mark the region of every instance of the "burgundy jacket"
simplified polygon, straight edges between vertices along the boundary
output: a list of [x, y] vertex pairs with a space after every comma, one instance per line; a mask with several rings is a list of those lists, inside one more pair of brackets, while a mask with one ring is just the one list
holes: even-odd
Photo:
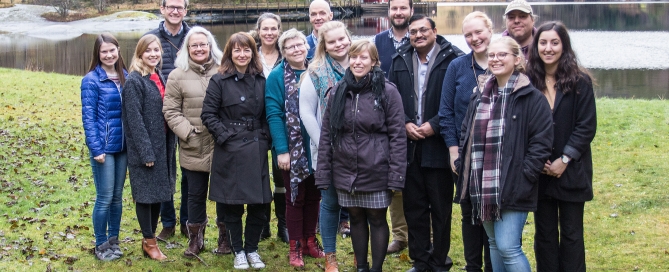
[[[404, 186], [406, 167], [406, 138], [404, 114], [401, 98], [395, 85], [386, 80], [385, 85], [386, 104], [375, 108], [375, 99], [371, 92], [371, 88], [356, 94], [350, 91], [346, 94], [345, 111], [346, 124], [343, 129], [339, 147], [333, 147], [330, 132], [330, 107], [326, 108], [323, 118], [318, 154], [317, 170], [315, 175], [316, 185], [319, 189], [328, 188], [332, 183], [335, 188], [352, 193], [356, 191], [369, 192], [388, 190], [402, 190]], [[335, 96], [333, 92], [330, 96], [330, 106]], [[331, 90], [337, 90], [339, 86], [338, 82]]]

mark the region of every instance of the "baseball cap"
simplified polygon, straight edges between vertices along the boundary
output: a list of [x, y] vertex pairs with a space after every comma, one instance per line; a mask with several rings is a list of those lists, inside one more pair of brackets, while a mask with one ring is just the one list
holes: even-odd
[[514, 10], [518, 10], [525, 13], [532, 14], [533, 14], [533, 12], [532, 8], [528, 2], [524, 0], [515, 0], [511, 2], [510, 2], [505, 11], [505, 15]]

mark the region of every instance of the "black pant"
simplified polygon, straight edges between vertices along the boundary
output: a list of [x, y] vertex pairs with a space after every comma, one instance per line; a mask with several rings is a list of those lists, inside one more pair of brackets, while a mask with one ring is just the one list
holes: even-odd
[[153, 203], [149, 204], [141, 203], [136, 203], [136, 213], [137, 217], [143, 237], [149, 239], [154, 238], [157, 226], [160, 213], [161, 203]]
[[[462, 225], [462, 234], [464, 249], [464, 255], [466, 263], [465, 270], [468, 271], [475, 271], [480, 272], [483, 268], [482, 258], [485, 261], [485, 272], [493, 272], [490, 256], [490, 251], [488, 237], [482, 225], [478, 225], [472, 224], [472, 206], [470, 202], [465, 202], [461, 203]], [[482, 254], [484, 251], [485, 255]]]
[[201, 223], [205, 222], [207, 217], [206, 210], [207, 195], [209, 184], [209, 173], [207, 172], [192, 171], [187, 169], [182, 168], [182, 175], [184, 175], [188, 181], [188, 199], [187, 205], [189, 217], [188, 223]]
[[[450, 248], [451, 217], [454, 188], [450, 169], [421, 167], [421, 145], [419, 144], [414, 155], [414, 161], [408, 165], [405, 186], [403, 190], [403, 198], [404, 212], [408, 229], [408, 237], [409, 255], [414, 262], [414, 267], [419, 270], [448, 271], [453, 264], [447, 265], [446, 262]], [[432, 225], [433, 243], [430, 243], [430, 221]]]
[[562, 271], [577, 272], [586, 271], [583, 222], [584, 208], [584, 202], [570, 202], [551, 199], [543, 199], [538, 201], [538, 205], [537, 210], [534, 214], [535, 222], [535, 241], [534, 245], [537, 265], [537, 271], [541, 272], [548, 271]]
[[[244, 204], [226, 204], [217, 202], [217, 214], [218, 218], [223, 218], [226, 226], [229, 238], [233, 251], [237, 253], [243, 250], [248, 253], [257, 251], [261, 233], [262, 233], [263, 226], [266, 221], [265, 212], [265, 204], [251, 204], [247, 205], [246, 227], [243, 229], [242, 222], [242, 216], [244, 213]], [[244, 243], [242, 240], [242, 230], [244, 233]]]
[[[282, 174], [275, 161], [272, 165], [272, 177], [275, 187], [273, 198], [274, 206], [275, 206], [274, 213], [279, 222], [280, 225], [282, 220], [285, 226], [285, 215], [286, 211], [285, 192], [284, 182]], [[263, 228], [269, 230], [269, 222], [271, 218], [271, 202], [266, 204], [265, 210], [266, 222]]]

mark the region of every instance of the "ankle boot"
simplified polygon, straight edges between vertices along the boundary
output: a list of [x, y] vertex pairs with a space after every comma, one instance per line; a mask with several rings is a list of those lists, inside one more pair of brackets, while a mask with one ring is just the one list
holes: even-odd
[[291, 266], [296, 267], [304, 267], [304, 263], [302, 255], [302, 250], [300, 241], [296, 240], [290, 240], [289, 243], [290, 248], [289, 255], [289, 261]]
[[357, 267], [357, 272], [370, 272], [369, 265], [370, 264], [366, 263], [364, 264], [358, 264]]
[[204, 231], [206, 227], [207, 221], [201, 223], [187, 223], [187, 227], [189, 242], [188, 247], [184, 253], [184, 257], [194, 257], [200, 253], [204, 248]]
[[315, 236], [311, 236], [313, 237], [308, 237], [306, 240], [306, 247], [303, 247], [303, 255], [306, 255], [310, 256], [314, 258], [322, 258], [326, 257], [321, 246], [319, 240], [317, 240]]
[[167, 242], [167, 240], [173, 236], [174, 236], [175, 231], [175, 227], [163, 227], [163, 228], [159, 234], [160, 235], [156, 236], [156, 239], [163, 242]]
[[163, 260], [167, 259], [167, 256], [163, 254], [157, 245], [157, 242], [156, 238], [149, 239], [145, 238], [142, 241], [142, 248], [144, 256], [156, 260]]
[[274, 196], [275, 215], [277, 219], [277, 236], [281, 241], [285, 243], [289, 243], [289, 236], [288, 231], [286, 225], [286, 221], [285, 212], [286, 208], [285, 197], [285, 193], [275, 193]]
[[263, 226], [260, 238], [260, 240], [265, 240], [270, 238], [271, 236], [270, 224], [269, 223], [271, 219], [271, 202], [266, 204], [265, 205], [265, 212], [266, 220]]
[[224, 222], [216, 222], [217, 225], [219, 230], [218, 243], [218, 247], [212, 252], [215, 254], [231, 254], [231, 248], [229, 240], [227, 233], [226, 227]]
[[325, 272], [338, 272], [338, 265], [335, 252], [331, 252], [326, 254], [326, 263]]

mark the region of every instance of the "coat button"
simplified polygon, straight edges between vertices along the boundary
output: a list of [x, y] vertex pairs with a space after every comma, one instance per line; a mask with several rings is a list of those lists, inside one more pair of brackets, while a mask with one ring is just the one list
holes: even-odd
[[243, 102], [247, 99], [243, 96], [240, 97], [242, 98], [240, 98], [242, 102]]
[[245, 136], [243, 139], [243, 142], [247, 142], [248, 140]]
[[254, 137], [254, 141], [258, 142], [256, 141], [258, 141], [258, 137]]
[[516, 115], [513, 115], [512, 118], [514, 120], [516, 120], [517, 116], [516, 118]]

